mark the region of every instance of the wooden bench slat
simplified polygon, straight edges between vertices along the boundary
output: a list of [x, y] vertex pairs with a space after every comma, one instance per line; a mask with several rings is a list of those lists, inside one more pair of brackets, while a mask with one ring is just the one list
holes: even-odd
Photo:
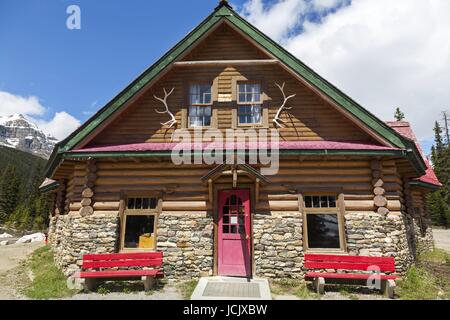
[[371, 267], [375, 266], [381, 270], [379, 271], [388, 272], [395, 272], [395, 266], [391, 264], [382, 264], [377, 262], [369, 263], [360, 263], [338, 262], [316, 262], [306, 261], [304, 265], [309, 269], [330, 269], [353, 270], [367, 270]]
[[103, 261], [120, 260], [124, 260], [128, 259], [132, 260], [141, 259], [162, 259], [163, 257], [163, 253], [161, 252], [146, 252], [144, 253], [128, 253], [106, 254], [87, 254], [83, 256], [83, 260], [90, 261]]
[[99, 261], [83, 261], [82, 265], [83, 269], [102, 268], [126, 267], [152, 267], [161, 266], [163, 262], [163, 259], [149, 259], [145, 260], [121, 260]]
[[79, 278], [120, 278], [135, 277], [148, 276], [152, 276], [160, 278], [164, 277], [163, 272], [160, 270], [152, 269], [154, 270], [128, 270], [108, 271], [86, 272], [79, 272]]
[[336, 255], [314, 254], [305, 254], [305, 261], [329, 262], [337, 262], [372, 263], [391, 264], [395, 265], [395, 259], [392, 257], [376, 257], [358, 256]]
[[[319, 278], [319, 277], [331, 279], [349, 279], [362, 280], [367, 279], [370, 277], [377, 276], [374, 274], [367, 274], [341, 273], [323, 273], [313, 272], [309, 272], [304, 275], [308, 278]], [[394, 280], [399, 278], [398, 276], [392, 275], [378, 275], [380, 280]]]

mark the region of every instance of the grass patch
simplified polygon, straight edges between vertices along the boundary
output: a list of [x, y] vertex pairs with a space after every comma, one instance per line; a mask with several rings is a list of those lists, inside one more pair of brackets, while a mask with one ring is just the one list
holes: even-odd
[[450, 299], [450, 254], [442, 250], [436, 250], [424, 254], [419, 257], [417, 265], [410, 268], [405, 276], [398, 283], [398, 289], [397, 291], [401, 299], [410, 300], [425, 300]]
[[48, 299], [69, 297], [76, 293], [76, 291], [67, 288], [67, 280], [63, 273], [55, 266], [52, 253], [49, 247], [45, 246], [34, 251], [25, 265], [27, 270], [31, 270], [33, 277], [32, 281], [23, 289], [23, 294], [32, 299]]
[[320, 295], [316, 294], [309, 286], [306, 282], [302, 280], [292, 279], [278, 279], [276, 280], [271, 280], [270, 283], [271, 292], [276, 295], [292, 295], [297, 297], [301, 299], [320, 299]]
[[190, 299], [198, 283], [198, 280], [191, 279], [193, 280], [191, 280], [179, 283], [176, 287], [180, 290], [183, 297], [183, 299], [187, 300], [191, 300]]

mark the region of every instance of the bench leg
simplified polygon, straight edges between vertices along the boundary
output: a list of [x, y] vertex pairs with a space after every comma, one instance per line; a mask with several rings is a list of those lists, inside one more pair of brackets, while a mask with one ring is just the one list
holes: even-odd
[[318, 294], [323, 295], [324, 293], [325, 279], [321, 277], [314, 279], [314, 286]]
[[383, 281], [383, 289], [384, 293], [389, 299], [393, 299], [394, 297], [394, 293], [396, 285], [394, 280], [385, 280], [387, 281]]
[[141, 278], [144, 284], [145, 291], [149, 291], [153, 289], [155, 285], [156, 281], [154, 277], [146, 276], [144, 276]]
[[98, 285], [98, 280], [94, 278], [82, 278], [80, 281], [82, 286], [85, 293], [89, 293], [90, 292], [95, 291]]

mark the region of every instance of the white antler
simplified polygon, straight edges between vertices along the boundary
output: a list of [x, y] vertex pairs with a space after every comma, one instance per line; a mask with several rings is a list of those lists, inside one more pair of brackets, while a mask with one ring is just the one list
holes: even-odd
[[164, 94], [165, 94], [164, 98], [160, 98], [155, 95], [154, 94], [154, 98], [158, 100], [163, 103], [165, 107], [165, 111], [158, 111], [156, 108], [155, 110], [157, 113], [162, 114], [166, 113], [170, 115], [171, 118], [172, 119], [164, 123], [161, 123], [161, 125], [169, 125], [169, 129], [170, 128], [177, 123], [177, 120], [176, 120], [174, 115], [173, 114], [169, 109], [167, 102], [167, 98], [172, 94], [175, 88], [171, 88], [173, 89], [169, 92], [168, 93], [164, 87]]
[[279, 109], [273, 121], [277, 126], [282, 127], [284, 126], [279, 122], [284, 122], [280, 117], [281, 114], [284, 108], [288, 110], [292, 108], [290, 107], [285, 107], [288, 100], [295, 97], [297, 95], [295, 94], [291, 95], [287, 97], [284, 91], [285, 83], [281, 86], [277, 83], [275, 83], [278, 88], [279, 88], [283, 95], [283, 103]]

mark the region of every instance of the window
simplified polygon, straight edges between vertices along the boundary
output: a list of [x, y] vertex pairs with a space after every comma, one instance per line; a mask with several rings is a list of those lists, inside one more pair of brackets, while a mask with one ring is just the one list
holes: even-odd
[[305, 246], [307, 250], [319, 250], [340, 251], [344, 251], [344, 237], [340, 211], [339, 212], [337, 197], [329, 195], [308, 195], [304, 197], [304, 222]]
[[121, 249], [126, 250], [150, 250], [156, 248], [156, 226], [157, 214], [159, 211], [160, 203], [157, 197], [127, 197], [125, 203], [122, 220], [121, 239]]
[[211, 125], [212, 105], [212, 96], [211, 92], [212, 90], [211, 85], [201, 85], [197, 84], [195, 85], [191, 85], [189, 91], [189, 127], [202, 127]]
[[237, 97], [238, 107], [238, 123], [242, 125], [255, 124], [261, 124], [262, 120], [262, 115], [261, 88], [260, 84], [242, 83], [238, 83], [238, 93]]

